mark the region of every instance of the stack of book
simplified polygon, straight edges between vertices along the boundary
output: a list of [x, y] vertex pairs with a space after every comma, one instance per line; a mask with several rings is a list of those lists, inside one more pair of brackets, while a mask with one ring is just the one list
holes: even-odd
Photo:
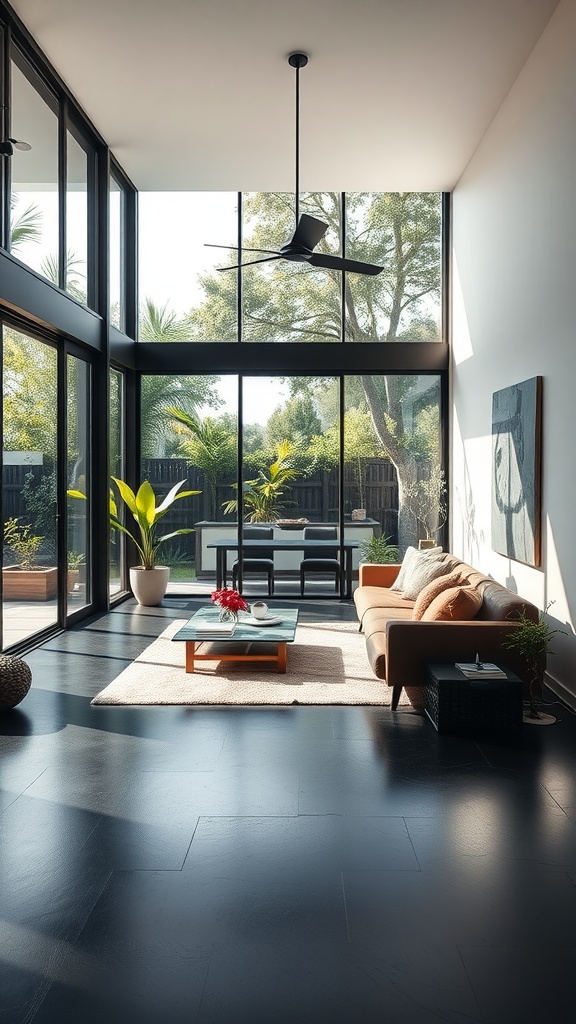
[[237, 624], [233, 622], [207, 621], [201, 621], [193, 620], [190, 624], [195, 630], [198, 636], [215, 638], [220, 637], [228, 637], [233, 635]]
[[485, 663], [455, 663], [455, 667], [461, 671], [467, 678], [499, 678], [506, 679], [507, 675], [500, 667], [493, 663]]

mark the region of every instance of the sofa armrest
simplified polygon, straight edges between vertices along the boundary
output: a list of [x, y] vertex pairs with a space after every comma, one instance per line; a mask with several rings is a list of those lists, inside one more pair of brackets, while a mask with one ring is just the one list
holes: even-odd
[[481, 660], [504, 664], [521, 677], [526, 675], [525, 660], [515, 651], [506, 649], [503, 644], [507, 637], [520, 624], [511, 622], [477, 620], [448, 622], [442, 621], [394, 620], [388, 622], [386, 628], [387, 641], [386, 672], [386, 681], [389, 686], [396, 687], [425, 685], [427, 663], [440, 662], [474, 661], [477, 652]]
[[400, 564], [390, 563], [381, 564], [373, 563], [360, 563], [359, 568], [359, 586], [377, 586], [389, 588], [396, 579], [400, 569]]

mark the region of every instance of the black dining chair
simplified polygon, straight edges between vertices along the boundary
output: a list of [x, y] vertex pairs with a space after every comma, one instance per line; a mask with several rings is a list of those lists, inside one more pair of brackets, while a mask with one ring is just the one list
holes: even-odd
[[[300, 585], [301, 595], [304, 595], [306, 573], [330, 575], [334, 574], [336, 592], [341, 588], [342, 572], [340, 561], [338, 557], [338, 547], [321, 547], [315, 548], [311, 546], [305, 549], [305, 557], [300, 563]], [[337, 540], [337, 531], [335, 527], [305, 527], [303, 533], [303, 540]]]
[[[260, 547], [250, 548], [248, 557], [243, 557], [243, 578], [247, 573], [254, 574], [266, 574], [268, 583], [268, 595], [272, 596], [274, 592], [274, 572], [273, 549], [264, 545]], [[244, 527], [242, 532], [243, 540], [271, 540], [273, 536], [273, 527]], [[237, 584], [239, 572], [239, 559], [235, 559], [232, 568], [232, 575], [233, 587], [237, 589]]]

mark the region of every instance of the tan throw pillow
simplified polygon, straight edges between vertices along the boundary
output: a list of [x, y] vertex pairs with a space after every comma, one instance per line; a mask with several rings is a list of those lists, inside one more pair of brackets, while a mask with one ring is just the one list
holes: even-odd
[[419, 593], [414, 606], [412, 616], [413, 620], [420, 620], [426, 610], [435, 598], [445, 590], [458, 585], [468, 585], [468, 581], [461, 581], [459, 572], [455, 572], [448, 575], [441, 576], [433, 580]]
[[406, 551], [397, 577], [390, 589], [397, 591], [403, 591], [406, 583], [416, 564], [427, 559], [435, 560], [442, 551], [441, 547], [421, 551], [409, 545]]
[[422, 621], [467, 621], [475, 618], [482, 605], [482, 594], [474, 587], [467, 584], [455, 587], [449, 588], [436, 597], [422, 615]]

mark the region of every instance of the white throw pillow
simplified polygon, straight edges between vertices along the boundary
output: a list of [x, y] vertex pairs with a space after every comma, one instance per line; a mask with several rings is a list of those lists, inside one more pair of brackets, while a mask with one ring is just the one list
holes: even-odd
[[392, 585], [390, 589], [401, 592], [405, 590], [405, 585], [412, 572], [413, 567], [421, 560], [434, 560], [443, 552], [441, 547], [419, 550], [410, 545], [406, 550], [398, 576]]
[[416, 600], [422, 589], [432, 581], [441, 576], [448, 573], [450, 566], [440, 555], [435, 557], [426, 559], [419, 559], [415, 561], [404, 583], [403, 592], [403, 597], [407, 600]]

